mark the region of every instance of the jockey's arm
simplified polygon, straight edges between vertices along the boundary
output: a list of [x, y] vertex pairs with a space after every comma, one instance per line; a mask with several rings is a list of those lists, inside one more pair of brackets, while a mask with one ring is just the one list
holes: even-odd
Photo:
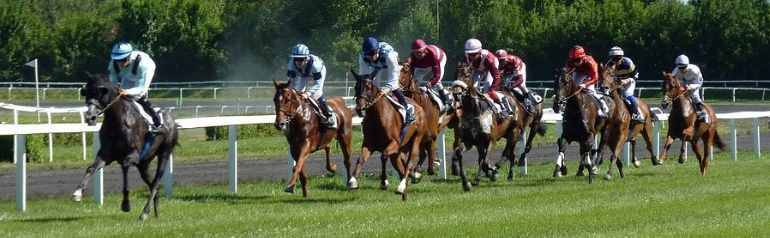
[[389, 93], [390, 91], [395, 90], [399, 88], [399, 82], [398, 82], [400, 75], [400, 66], [398, 63], [398, 55], [396, 51], [391, 51], [388, 55], [384, 55], [380, 57], [386, 57], [385, 59], [387, 74], [387, 81], [385, 86], [381, 88], [385, 93]]
[[430, 86], [437, 85], [435, 84], [440, 84], [441, 77], [443, 72], [442, 73], [441, 64], [441, 52], [438, 52], [439, 56], [434, 56], [433, 60], [434, 62], [432, 69], [433, 77], [429, 83]]
[[108, 73], [108, 77], [111, 83], [112, 82], [114, 84], [118, 84], [118, 73], [116, 69], [114, 69], [114, 64], [112, 60], [110, 60], [109, 63], [107, 71]]
[[359, 55], [358, 59], [358, 63], [359, 67], [358, 68], [358, 74], [364, 76], [371, 74], [373, 71], [372, 67], [367, 63], [364, 61], [363, 56], [364, 55]]
[[137, 74], [140, 76], [137, 81], [134, 87], [125, 90], [128, 95], [137, 98], [147, 95], [149, 88], [155, 73], [156, 66], [154, 62], [147, 56], [147, 59], [143, 59], [140, 63]]
[[501, 73], [499, 69], [499, 64], [495, 56], [491, 54], [489, 54], [486, 60], [487, 60], [487, 64], [489, 68], [489, 72], [492, 76], [493, 80], [491, 86], [489, 90], [492, 91], [499, 90], [499, 89], [501, 82], [501, 77], [502, 77]]
[[308, 94], [314, 98], [317, 98], [323, 95], [323, 85], [325, 81], [326, 72], [326, 68], [323, 64], [313, 65], [314, 72], [313, 73], [313, 78], [315, 82], [313, 86], [308, 90]]

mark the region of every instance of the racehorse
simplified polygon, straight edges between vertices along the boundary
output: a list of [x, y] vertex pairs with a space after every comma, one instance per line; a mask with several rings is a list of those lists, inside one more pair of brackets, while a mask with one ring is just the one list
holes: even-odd
[[[420, 153], [420, 158], [417, 165], [417, 170], [422, 165], [426, 158], [428, 159], [428, 174], [432, 175], [435, 174], [434, 167], [436, 155], [436, 144], [439, 133], [446, 128], [453, 122], [456, 122], [455, 117], [456, 117], [455, 110], [451, 109], [441, 111], [439, 105], [429, 96], [419, 88], [410, 71], [411, 64], [405, 62], [402, 66], [399, 82], [405, 95], [413, 100], [423, 108], [427, 128], [427, 132], [423, 138]], [[414, 171], [415, 183], [420, 178], [418, 170]]]
[[557, 144], [559, 153], [557, 157], [553, 177], [560, 177], [566, 174], [567, 170], [564, 152], [568, 143], [574, 142], [578, 142], [580, 147], [580, 167], [588, 168], [589, 172], [589, 184], [598, 172], [597, 168], [591, 159], [591, 154], [595, 139], [596, 134], [600, 132], [604, 124], [604, 119], [598, 117], [599, 106], [593, 97], [584, 92], [572, 78], [572, 73], [563, 69], [557, 69], [554, 74], [554, 91], [556, 92], [553, 103], [553, 110], [557, 113], [563, 111], [562, 133], [558, 139]]
[[[156, 136], [149, 132], [149, 123], [144, 119], [139, 110], [140, 106], [127, 96], [121, 96], [122, 89], [106, 79], [106, 75], [88, 75], [89, 80], [80, 94], [84, 96], [87, 109], [85, 118], [88, 125], [95, 126], [97, 116], [104, 114], [104, 119], [99, 132], [99, 138], [101, 145], [94, 161], [86, 170], [85, 175], [73, 194], [73, 200], [80, 201], [91, 175], [96, 171], [113, 162], [120, 163], [123, 175], [123, 199], [121, 205], [122, 211], [129, 212], [130, 208], [128, 184], [128, 170], [132, 165], [136, 166], [142, 179], [149, 188], [149, 197], [140, 216], [140, 220], [144, 220], [149, 216], [150, 207], [154, 207], [154, 214], [158, 218], [158, 190], [160, 180], [164, 174], [164, 169], [178, 141], [178, 134], [174, 117], [168, 113], [161, 113], [164, 128]], [[154, 177], [150, 177], [148, 170], [151, 160], [158, 158], [157, 166]]]
[[[595, 153], [600, 162], [603, 157], [602, 150], [606, 145], [610, 150], [610, 162], [608, 170], [604, 177], [607, 181], [612, 178], [612, 168], [614, 163], [617, 167], [621, 178], [624, 178], [623, 163], [619, 158], [622, 153], [624, 144], [628, 139], [629, 128], [631, 123], [631, 116], [620, 95], [621, 85], [614, 80], [614, 76], [613, 70], [609, 69], [604, 65], [600, 65], [600, 80], [604, 86], [609, 87], [609, 100], [606, 100], [609, 111], [607, 118], [601, 130], [601, 135], [599, 145]], [[638, 163], [635, 160], [634, 164]]]
[[[653, 131], [652, 127], [654, 122], [658, 121], [657, 115], [651, 111], [649, 105], [640, 98], [637, 97], [636, 100], [639, 113], [644, 117], [644, 122], [639, 122], [631, 121], [629, 131], [629, 137], [631, 157], [632, 164], [637, 168], [641, 165], [640, 161], [636, 155], [636, 149], [637, 137], [641, 134], [646, 143], [646, 148], [651, 157], [652, 166], [663, 165], [657, 157], [653, 149]], [[606, 72], [608, 73], [603, 81], [604, 86], [609, 86], [610, 93], [615, 93], [621, 95], [623, 89], [619, 81], [611, 80], [614, 73], [611, 68], [607, 68]], [[602, 163], [602, 156], [600, 153], [598, 161], [598, 165]]]
[[386, 160], [390, 160], [394, 168], [399, 172], [400, 182], [396, 192], [402, 195], [402, 201], [407, 199], [408, 178], [416, 163], [411, 163], [420, 151], [420, 147], [423, 139], [427, 133], [424, 110], [411, 99], [407, 99], [413, 107], [415, 119], [411, 124], [404, 126], [403, 117], [391, 102], [387, 95], [376, 86], [372, 77], [376, 74], [364, 75], [359, 75], [350, 70], [356, 81], [355, 90], [356, 112], [363, 117], [362, 126], [363, 138], [361, 156], [357, 162], [354, 173], [349, 182], [351, 188], [358, 188], [357, 178], [360, 174], [362, 166], [369, 158], [373, 152], [381, 152], [382, 169], [381, 174], [381, 189], [387, 189]]
[[[489, 163], [488, 154], [498, 140], [504, 137], [507, 139], [504, 151], [504, 156], [510, 160], [513, 159], [513, 145], [519, 137], [518, 134], [514, 135], [511, 130], [515, 121], [516, 115], [522, 113], [522, 110], [514, 109], [514, 117], [508, 117], [498, 121], [498, 114], [492, 109], [491, 99], [485, 98], [487, 96], [479, 91], [471, 80], [471, 69], [469, 64], [462, 62], [457, 65], [457, 79], [454, 84], [461, 90], [460, 99], [462, 110], [459, 120], [459, 129], [455, 135], [460, 141], [455, 149], [455, 153], [452, 159], [452, 170], [460, 175], [462, 182], [463, 190], [470, 191], [472, 185], [479, 185], [481, 173], [484, 173], [489, 179], [494, 181], [497, 173], [497, 168]], [[468, 180], [463, 167], [462, 155], [463, 151], [470, 149], [476, 147], [478, 154], [478, 171], [472, 184]], [[506, 95], [503, 100], [508, 100], [512, 104], [510, 94], [505, 93]]]
[[344, 163], [347, 173], [347, 178], [351, 178], [350, 158], [352, 147], [352, 112], [345, 104], [341, 97], [330, 97], [327, 102], [334, 112], [337, 119], [337, 128], [325, 128], [320, 125], [321, 115], [318, 106], [300, 93], [289, 87], [288, 83], [274, 81], [276, 92], [273, 99], [276, 110], [276, 116], [274, 126], [279, 130], [283, 131], [289, 144], [290, 152], [295, 162], [292, 175], [285, 191], [292, 194], [298, 177], [301, 183], [303, 196], [307, 197], [307, 176], [304, 171], [304, 163], [310, 154], [322, 148], [325, 152], [326, 158], [326, 170], [332, 173], [336, 172], [336, 167], [330, 159], [330, 143], [336, 139], [343, 153]]
[[[710, 156], [713, 145], [717, 145], [721, 150], [725, 150], [725, 146], [717, 132], [718, 121], [714, 111], [710, 106], [704, 103], [704, 107], [711, 122], [707, 123], [701, 120], [698, 120], [691, 100], [687, 92], [688, 92], [672, 74], [667, 72], [662, 72], [663, 80], [662, 90], [665, 94], [661, 107], [666, 109], [670, 103], [671, 107], [668, 123], [668, 131], [666, 141], [663, 152], [660, 156], [662, 160], [666, 160], [668, 151], [673, 143], [674, 139], [680, 139], [684, 142], [689, 142], [699, 162], [701, 175], [705, 177], [707, 170]], [[686, 149], [683, 142], [680, 152], [679, 163], [685, 163], [683, 155]], [[701, 140], [706, 151], [701, 151], [697, 140]]]

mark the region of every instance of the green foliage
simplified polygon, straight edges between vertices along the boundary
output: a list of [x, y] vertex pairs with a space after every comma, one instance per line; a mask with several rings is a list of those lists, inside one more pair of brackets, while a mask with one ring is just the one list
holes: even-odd
[[[276, 130], [272, 124], [256, 124], [252, 125], [248, 125], [238, 126], [238, 139], [242, 139], [257, 138], [271, 136], [278, 136], [283, 134], [278, 130]], [[228, 140], [228, 127], [209, 127], [205, 128], [206, 136], [206, 140]]]
[[[655, 79], [660, 70], [670, 70], [674, 56], [684, 53], [703, 69], [707, 80], [729, 80], [734, 79], [765, 80], [770, 71], [765, 56], [770, 54], [770, 4], [769, 2], [748, 0], [723, 1], [635, 0], [452, 0], [430, 1], [401, 0], [383, 1], [343, 0], [272, 0], [250, 1], [194, 0], [20, 1], [0, 0], [0, 80], [20, 80], [25, 62], [34, 58], [41, 59], [41, 80], [78, 81], [74, 76], [81, 71], [104, 72], [111, 44], [117, 40], [126, 40], [152, 55], [158, 65], [157, 81], [186, 81], [224, 79], [245, 80], [282, 79], [288, 52], [293, 44], [304, 43], [326, 62], [330, 80], [340, 80], [349, 68], [355, 67], [361, 39], [367, 36], [375, 36], [392, 44], [404, 59], [408, 55], [410, 43], [416, 38], [422, 38], [447, 50], [450, 67], [462, 56], [462, 42], [471, 37], [480, 38], [488, 50], [506, 48], [523, 57], [534, 80], [547, 80], [553, 68], [563, 65], [567, 50], [574, 44], [584, 45], [593, 56], [603, 62], [609, 47], [619, 45], [640, 65], [642, 79]], [[452, 78], [453, 70], [447, 70], [447, 80]]]

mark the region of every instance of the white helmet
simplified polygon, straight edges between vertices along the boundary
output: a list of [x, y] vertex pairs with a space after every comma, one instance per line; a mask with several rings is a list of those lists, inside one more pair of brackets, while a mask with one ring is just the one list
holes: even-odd
[[618, 47], [619, 46], [615, 46], [610, 49], [609, 54], [610, 57], [617, 56], [624, 56], [624, 52], [623, 52], [622, 48]]
[[482, 43], [477, 39], [473, 38], [466, 40], [464, 47], [465, 53], [467, 54], [480, 52], [482, 48]]
[[309, 49], [306, 45], [302, 44], [298, 44], [292, 48], [291, 58], [306, 58], [310, 55], [309, 50]]
[[686, 55], [682, 54], [683, 55], [679, 55], [676, 59], [675, 62], [676, 65], [689, 65], [689, 59]]

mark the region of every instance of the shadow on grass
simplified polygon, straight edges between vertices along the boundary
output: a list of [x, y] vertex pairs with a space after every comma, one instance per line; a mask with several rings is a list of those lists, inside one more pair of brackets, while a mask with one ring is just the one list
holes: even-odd
[[[81, 216], [77, 217], [51, 217], [29, 218], [25, 218], [16, 220], [17, 222], [30, 223], [41, 223], [62, 222], [76, 222], [82, 220], [94, 218], [97, 218], [97, 216]], [[102, 219], [106, 217], [104, 216], [98, 216], [98, 219]]]
[[289, 199], [283, 200], [277, 200], [273, 203], [296, 204], [339, 204], [347, 202], [353, 202], [359, 199], [356, 197], [349, 196], [347, 197], [334, 198], [324, 197], [325, 198], [317, 197], [305, 198], [299, 197], [295, 198], [293, 197]]
[[215, 194], [203, 194], [181, 195], [176, 195], [172, 198], [175, 200], [204, 203], [207, 202], [222, 202], [233, 203], [254, 202], [261, 201], [269, 198], [272, 196], [262, 195], [259, 196], [255, 195], [247, 195], [224, 193], [217, 193]]

